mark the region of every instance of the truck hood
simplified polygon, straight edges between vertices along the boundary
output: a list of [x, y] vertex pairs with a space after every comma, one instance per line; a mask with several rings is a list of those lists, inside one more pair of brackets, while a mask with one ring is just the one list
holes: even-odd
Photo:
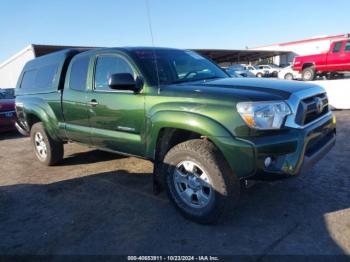
[[276, 80], [271, 80], [255, 78], [224, 78], [224, 79], [201, 81], [169, 85], [165, 86], [162, 90], [162, 95], [192, 97], [220, 97], [221, 99], [253, 101], [287, 100], [290, 96], [290, 95], [296, 92], [314, 87], [316, 86], [312, 84], [294, 81]]

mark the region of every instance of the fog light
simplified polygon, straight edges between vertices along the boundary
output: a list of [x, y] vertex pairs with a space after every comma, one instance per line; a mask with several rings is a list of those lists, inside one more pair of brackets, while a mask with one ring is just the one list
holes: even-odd
[[270, 165], [271, 165], [272, 161], [271, 157], [266, 157], [264, 161], [264, 164], [267, 169]]

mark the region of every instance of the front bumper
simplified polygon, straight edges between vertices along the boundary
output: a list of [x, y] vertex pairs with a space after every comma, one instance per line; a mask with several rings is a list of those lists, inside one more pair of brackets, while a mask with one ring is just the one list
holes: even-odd
[[[298, 175], [307, 171], [332, 149], [335, 143], [336, 138], [336, 126], [335, 119], [331, 112], [329, 115], [304, 128], [289, 128], [278, 133], [266, 135], [259, 137], [252, 137], [231, 139], [223, 138], [213, 141], [220, 149], [235, 174], [240, 178], [247, 178], [268, 180], [281, 178]], [[265, 159], [269, 156], [272, 160], [270, 166], [265, 166]]]
[[324, 145], [316, 152], [313, 154], [309, 156], [305, 156], [304, 159], [303, 163], [300, 170], [300, 173], [304, 173], [308, 171], [310, 169], [320, 160], [330, 151], [335, 144], [336, 140], [335, 133], [333, 137], [332, 137], [327, 141], [325, 141]]
[[[335, 119], [331, 113], [329, 116], [303, 129], [291, 129], [286, 131], [286, 133], [277, 138], [260, 138], [255, 140], [254, 143], [256, 147], [256, 162], [257, 168], [254, 177], [261, 179], [271, 179], [280, 178], [288, 176], [295, 176], [301, 173], [305, 173], [309, 170], [330, 151], [335, 144], [336, 140], [336, 128]], [[272, 158], [272, 163], [268, 166], [266, 166], [264, 160], [268, 157]]]

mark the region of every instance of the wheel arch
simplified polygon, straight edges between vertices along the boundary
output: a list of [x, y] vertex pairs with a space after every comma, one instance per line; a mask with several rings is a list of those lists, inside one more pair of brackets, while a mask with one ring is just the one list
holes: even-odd
[[303, 62], [302, 69], [303, 70], [310, 67], [314, 67], [315, 65], [315, 63], [313, 62], [305, 62], [304, 64]]
[[18, 119], [20, 126], [25, 128], [28, 133], [34, 124], [38, 122], [42, 122], [44, 126], [50, 137], [56, 140], [60, 140], [59, 137], [59, 123], [55, 114], [49, 105], [41, 100], [35, 99], [27, 101], [16, 101], [16, 108]]
[[[155, 114], [150, 120], [149, 127], [151, 127], [147, 136], [149, 137], [146, 149], [146, 153], [149, 158], [156, 160], [160, 149], [164, 152], [164, 148], [169, 149], [169, 146], [172, 146], [190, 139], [199, 138], [204, 138], [210, 140], [210, 137], [233, 137], [226, 128], [212, 119], [198, 114], [186, 112], [172, 111], [164, 111]], [[162, 145], [163, 141], [168, 141], [168, 146]]]
[[162, 112], [158, 113], [151, 118], [148, 126], [151, 131], [148, 135], [146, 153], [147, 158], [153, 160], [155, 165], [155, 181], [162, 176], [160, 167], [164, 157], [170, 148], [179, 143], [192, 139], [201, 138], [210, 141], [219, 151], [225, 159], [234, 173], [240, 178], [252, 175], [255, 171], [255, 151], [252, 143], [235, 138], [228, 130], [219, 123], [214, 120], [204, 116], [193, 113], [187, 113], [175, 111], [173, 112]]

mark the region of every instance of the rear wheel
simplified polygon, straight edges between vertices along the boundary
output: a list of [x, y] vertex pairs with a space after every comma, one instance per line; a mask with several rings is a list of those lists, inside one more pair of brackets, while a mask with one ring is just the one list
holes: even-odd
[[310, 67], [306, 67], [308, 68], [303, 69], [302, 74], [302, 79], [305, 81], [313, 81], [315, 78], [315, 74], [316, 76], [314, 68]]
[[258, 73], [257, 72], [256, 77], [261, 78], [263, 77], [263, 74], [262, 73]]
[[165, 186], [169, 197], [181, 213], [187, 218], [199, 223], [207, 224], [217, 222], [220, 217], [227, 211], [233, 208], [234, 204], [238, 199], [240, 190], [240, 185], [239, 181], [231, 171], [231, 170], [221, 154], [213, 144], [207, 141], [196, 139], [181, 143], [172, 148], [165, 156], [163, 164], [165, 176]]
[[31, 139], [34, 151], [38, 160], [45, 165], [51, 166], [57, 163], [62, 160], [64, 151], [62, 142], [54, 140], [48, 135], [42, 123], [38, 122], [33, 125], [31, 129]]

